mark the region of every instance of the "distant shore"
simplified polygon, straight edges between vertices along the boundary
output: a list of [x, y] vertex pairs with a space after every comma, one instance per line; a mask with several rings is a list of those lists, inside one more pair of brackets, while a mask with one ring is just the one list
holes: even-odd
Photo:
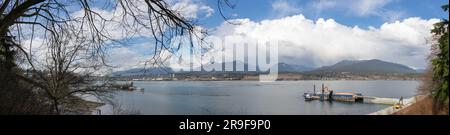
[[[292, 73], [279, 73], [277, 76], [277, 81], [287, 81], [310, 80], [419, 80], [421, 74], [352, 74], [348, 73], [330, 74], [314, 74]], [[259, 74], [254, 74], [250, 75], [244, 74], [222, 74], [218, 75], [214, 74], [200, 74], [202, 75], [193, 74], [185, 75], [187, 74], [177, 75], [173, 74], [171, 75], [165, 75], [145, 76], [141, 75], [131, 76], [121, 76], [109, 77], [114, 80], [127, 81], [177, 81], [181, 80], [188, 81], [237, 81], [241, 80], [248, 81], [259, 81]]]

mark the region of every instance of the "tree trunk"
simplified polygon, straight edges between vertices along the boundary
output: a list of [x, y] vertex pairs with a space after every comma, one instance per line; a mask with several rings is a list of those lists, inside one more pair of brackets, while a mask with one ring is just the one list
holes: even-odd
[[59, 104], [58, 100], [54, 99], [53, 102], [54, 100], [54, 110], [58, 116], [60, 113], [59, 107], [58, 109]]

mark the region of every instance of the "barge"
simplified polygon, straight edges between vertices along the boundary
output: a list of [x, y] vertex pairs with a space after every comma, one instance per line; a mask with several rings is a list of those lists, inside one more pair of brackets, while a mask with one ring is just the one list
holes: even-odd
[[364, 97], [361, 93], [347, 92], [335, 92], [332, 90], [326, 87], [322, 84], [322, 87], [321, 92], [316, 93], [314, 84], [314, 92], [312, 93], [304, 93], [304, 99], [307, 101], [315, 100], [328, 101], [333, 101], [352, 102], [363, 102], [364, 98]]

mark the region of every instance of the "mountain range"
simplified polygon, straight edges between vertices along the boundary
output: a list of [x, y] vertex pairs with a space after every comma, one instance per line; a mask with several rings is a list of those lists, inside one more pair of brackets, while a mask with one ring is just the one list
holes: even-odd
[[[384, 61], [376, 59], [370, 60], [343, 60], [335, 64], [329, 66], [325, 66], [317, 68], [301, 65], [290, 64], [284, 63], [278, 63], [278, 72], [283, 73], [314, 73], [333, 72], [337, 73], [341, 72], [358, 73], [420, 73], [420, 71], [417, 71], [407, 66], [400, 64], [389, 62]], [[154, 75], [176, 73], [189, 73], [181, 71], [179, 72], [175, 72], [169, 67], [164, 68], [135, 68], [127, 70], [112, 73], [112, 76], [124, 76], [147, 75]], [[236, 65], [244, 64], [244, 69], [248, 69], [248, 64], [240, 62], [232, 62]], [[196, 71], [197, 74], [210, 73], [205, 71]], [[224, 67], [225, 63], [222, 63], [222, 67]], [[218, 73], [224, 73], [219, 71]], [[242, 71], [237, 73], [243, 73]], [[229, 62], [225, 64], [230, 64]]]
[[407, 66], [395, 63], [389, 62], [384, 61], [376, 59], [371, 59], [373, 60], [344, 60], [330, 66], [326, 66], [318, 68], [310, 72], [342, 72], [361, 73], [416, 73], [417, 71]]

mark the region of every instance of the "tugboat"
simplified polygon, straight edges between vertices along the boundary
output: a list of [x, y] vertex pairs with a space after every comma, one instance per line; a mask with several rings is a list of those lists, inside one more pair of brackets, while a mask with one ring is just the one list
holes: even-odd
[[305, 101], [310, 101], [314, 100], [311, 94], [309, 93], [304, 93], [304, 97]]
[[315, 89], [315, 84], [314, 86], [313, 93], [304, 93], [303, 98], [304, 96], [305, 101], [310, 101], [321, 98], [318, 96], [317, 95]]

